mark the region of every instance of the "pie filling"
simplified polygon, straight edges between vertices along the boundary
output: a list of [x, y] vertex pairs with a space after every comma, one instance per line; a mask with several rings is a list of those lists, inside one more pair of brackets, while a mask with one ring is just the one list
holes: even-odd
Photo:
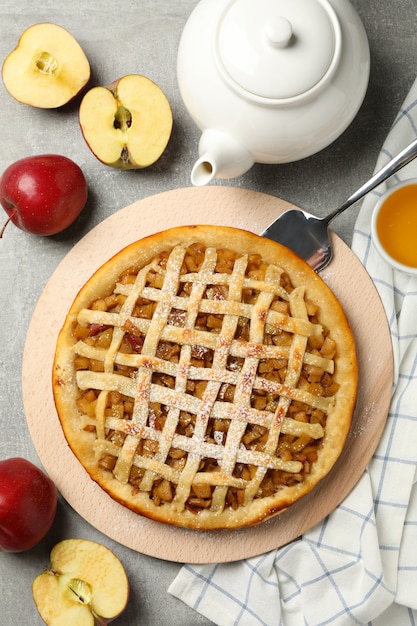
[[204, 510], [215, 512], [243, 507], [257, 499], [272, 496], [286, 487], [302, 483], [310, 473], [320, 453], [329, 410], [340, 385], [334, 381], [334, 360], [337, 347], [328, 330], [320, 324], [319, 306], [305, 298], [304, 287], [293, 287], [289, 275], [276, 265], [266, 264], [258, 253], [243, 255], [230, 249], [217, 249], [196, 243], [166, 249], [143, 268], [130, 267], [121, 274], [111, 292], [82, 309], [72, 327], [73, 357], [78, 393], [76, 404], [82, 417], [82, 431], [94, 435], [94, 453], [99, 468], [112, 474], [118, 482], [130, 485], [132, 496], [144, 491], [155, 506], [199, 514]]

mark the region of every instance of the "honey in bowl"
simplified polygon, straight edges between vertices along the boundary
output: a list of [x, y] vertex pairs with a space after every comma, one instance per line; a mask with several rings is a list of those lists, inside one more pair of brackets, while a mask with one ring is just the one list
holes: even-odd
[[382, 196], [375, 209], [373, 224], [374, 240], [384, 257], [400, 269], [414, 269], [413, 273], [417, 272], [417, 180], [403, 182], [390, 190]]

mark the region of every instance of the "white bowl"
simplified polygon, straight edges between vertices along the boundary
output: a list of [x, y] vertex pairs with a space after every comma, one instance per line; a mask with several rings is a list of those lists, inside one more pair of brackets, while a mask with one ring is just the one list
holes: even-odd
[[371, 234], [373, 242], [382, 258], [395, 269], [417, 276], [417, 178], [406, 180], [389, 188], [379, 199], [374, 209], [371, 224]]

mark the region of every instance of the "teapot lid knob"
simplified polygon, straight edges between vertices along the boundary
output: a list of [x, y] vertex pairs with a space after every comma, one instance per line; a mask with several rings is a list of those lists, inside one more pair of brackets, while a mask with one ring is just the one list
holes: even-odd
[[339, 20], [330, 0], [243, 0], [228, 0], [217, 24], [214, 49], [217, 66], [224, 80], [233, 88], [246, 97], [270, 104], [297, 101], [306, 97], [326, 84], [338, 65], [341, 53], [342, 37]]
[[267, 24], [265, 28], [265, 32], [268, 42], [272, 45], [278, 48], [284, 48], [289, 45], [293, 35], [293, 30], [291, 22], [284, 17], [277, 16], [269, 22]]

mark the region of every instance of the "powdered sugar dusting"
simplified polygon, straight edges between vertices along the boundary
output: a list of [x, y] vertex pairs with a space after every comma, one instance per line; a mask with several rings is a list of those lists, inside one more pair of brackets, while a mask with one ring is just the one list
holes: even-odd
[[349, 438], [356, 438], [362, 436], [373, 424], [376, 406], [376, 402], [372, 401], [365, 405], [360, 416], [360, 419], [353, 425], [349, 434]]

